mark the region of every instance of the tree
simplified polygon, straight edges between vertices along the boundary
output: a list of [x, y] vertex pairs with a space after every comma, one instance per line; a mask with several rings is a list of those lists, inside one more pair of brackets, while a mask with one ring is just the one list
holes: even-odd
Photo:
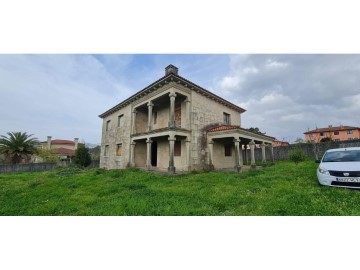
[[304, 153], [301, 149], [298, 148], [293, 150], [289, 153], [289, 159], [295, 163], [296, 165], [300, 162], [304, 161], [306, 159], [306, 155]]
[[91, 161], [91, 157], [89, 151], [89, 149], [84, 146], [85, 145], [79, 144], [77, 149], [75, 153], [74, 162], [79, 165], [83, 167], [86, 167], [90, 165]]
[[258, 129], [260, 128], [255, 127], [254, 129], [254, 127], [250, 127], [248, 130], [251, 132], [263, 135], [267, 134], [264, 132], [262, 132]]
[[22, 158], [26, 158], [29, 159], [31, 155], [37, 153], [38, 149], [39, 142], [36, 138], [32, 138], [33, 134], [28, 134], [25, 132], [8, 132], [7, 135], [9, 136], [0, 135], [0, 152], [6, 155], [10, 159], [12, 163], [20, 163]]
[[325, 137], [321, 139], [320, 142], [330, 142], [333, 140], [329, 137]]

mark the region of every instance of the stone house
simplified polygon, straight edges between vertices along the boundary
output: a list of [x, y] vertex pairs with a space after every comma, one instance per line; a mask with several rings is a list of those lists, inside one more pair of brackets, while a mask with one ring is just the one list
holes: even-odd
[[78, 138], [74, 138], [74, 140], [75, 141], [58, 139], [52, 140], [52, 136], [48, 136], [46, 141], [39, 142], [42, 149], [51, 150], [53, 150], [55, 154], [59, 156], [60, 160], [71, 160], [72, 157], [75, 156], [75, 152], [78, 147], [79, 143], [79, 139]]
[[245, 110], [178, 75], [178, 67], [170, 65], [165, 68], [165, 75], [161, 78], [112, 108], [98, 116], [103, 119], [100, 164], [101, 168], [116, 169], [135, 167], [173, 172], [178, 171], [186, 171], [202, 169], [234, 169], [239, 171], [244, 164], [244, 149], [249, 147], [251, 151], [251, 166], [255, 167], [254, 149], [256, 144], [260, 144], [262, 148], [262, 161], [265, 166], [265, 150], [272, 151], [273, 137], [253, 133], [241, 127], [241, 115]]

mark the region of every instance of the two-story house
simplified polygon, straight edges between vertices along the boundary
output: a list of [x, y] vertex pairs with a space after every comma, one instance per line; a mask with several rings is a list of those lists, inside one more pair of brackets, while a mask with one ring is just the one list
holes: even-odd
[[253, 133], [241, 127], [241, 115], [245, 110], [178, 75], [178, 67], [170, 65], [165, 70], [165, 75], [161, 78], [99, 116], [103, 120], [100, 167], [111, 169], [133, 167], [162, 170], [166, 170], [173, 173], [177, 171], [187, 171], [199, 169], [219, 169], [234, 168], [239, 171], [243, 165], [243, 150], [250, 146], [251, 152], [251, 166], [255, 167], [254, 149], [256, 144], [261, 144], [262, 150], [263, 164], [267, 163], [265, 157], [266, 146], [272, 151], [273, 137]]
[[315, 130], [311, 130], [304, 133], [306, 142], [320, 142], [322, 139], [327, 138], [331, 139], [333, 141], [340, 141], [355, 140], [360, 139], [360, 127], [346, 126], [340, 125], [342, 126], [338, 126], [332, 127], [334, 126], [330, 125], [326, 128], [316, 128]]

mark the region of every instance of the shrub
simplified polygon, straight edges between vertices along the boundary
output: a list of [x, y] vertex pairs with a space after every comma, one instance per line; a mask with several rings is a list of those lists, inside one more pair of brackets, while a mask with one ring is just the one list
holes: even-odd
[[289, 154], [289, 159], [295, 163], [297, 165], [298, 163], [306, 160], [306, 156], [302, 150], [300, 149], [296, 149], [292, 150]]
[[89, 153], [89, 149], [82, 145], [79, 145], [77, 150], [76, 151], [74, 159], [75, 164], [77, 164], [83, 167], [83, 168], [89, 166], [91, 163], [91, 157]]

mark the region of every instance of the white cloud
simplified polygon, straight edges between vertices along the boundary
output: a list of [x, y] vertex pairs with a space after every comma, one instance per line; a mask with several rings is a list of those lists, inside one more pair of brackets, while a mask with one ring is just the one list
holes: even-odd
[[130, 95], [130, 91], [116, 80], [95, 57], [86, 55], [3, 55], [0, 58], [0, 79], [0, 91], [2, 97], [0, 101], [0, 114], [7, 117], [2, 117], [0, 121], [0, 134], [4, 134], [9, 131], [26, 131], [34, 134], [40, 139], [45, 139], [48, 134], [56, 138], [71, 139], [78, 136], [88, 142], [96, 143], [100, 142], [101, 120], [96, 116]]

